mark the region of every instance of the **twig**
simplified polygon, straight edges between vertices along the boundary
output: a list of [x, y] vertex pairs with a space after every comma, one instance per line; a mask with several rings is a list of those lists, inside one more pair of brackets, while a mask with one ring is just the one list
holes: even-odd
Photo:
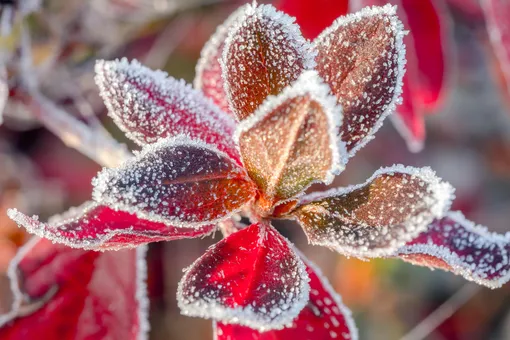
[[103, 166], [112, 167], [116, 166], [132, 156], [125, 145], [121, 144], [109, 136], [98, 133], [82, 122], [77, 119], [54, 103], [40, 92], [38, 87], [37, 78], [33, 76], [31, 55], [30, 48], [30, 38], [26, 30], [22, 26], [20, 69], [21, 78], [26, 89], [30, 97], [28, 104], [33, 112], [41, 123], [64, 142], [68, 146], [76, 149], [82, 153]]
[[416, 326], [411, 331], [401, 338], [401, 340], [422, 340], [430, 334], [448, 318], [454, 314], [458, 310], [473, 297], [476, 293], [480, 291], [480, 286], [473, 284], [466, 284], [433, 312]]

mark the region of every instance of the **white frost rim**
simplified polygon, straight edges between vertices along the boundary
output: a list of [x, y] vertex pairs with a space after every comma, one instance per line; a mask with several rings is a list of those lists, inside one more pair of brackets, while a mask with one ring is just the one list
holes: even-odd
[[441, 180], [430, 167], [419, 168], [409, 167], [399, 164], [377, 170], [368, 180], [363, 183], [341, 188], [336, 188], [323, 192], [316, 192], [303, 197], [299, 203], [302, 205], [328, 197], [345, 195], [355, 190], [366, 186], [379, 176], [384, 174], [399, 173], [407, 174], [414, 177], [417, 177], [428, 184], [432, 193], [432, 198], [435, 202], [429, 210], [431, 214], [429, 223], [424, 223], [403, 235], [397, 242], [392, 242], [389, 246], [370, 250], [361, 250], [355, 247], [343, 245], [326, 240], [318, 241], [311, 239], [306, 232], [309, 243], [314, 245], [325, 246], [347, 256], [352, 256], [362, 259], [388, 256], [392, 254], [406, 243], [413, 239], [427, 228], [428, 224], [437, 218], [442, 218], [448, 211], [455, 196], [453, 187], [448, 183]]
[[[444, 261], [452, 268], [451, 272], [461, 276], [468, 280], [493, 289], [498, 288], [510, 280], [510, 269], [504, 276], [500, 277], [496, 280], [490, 280], [480, 277], [471, 265], [461, 260], [459, 256], [455, 253], [450, 251], [447, 247], [441, 246], [437, 246], [431, 243], [426, 244], [420, 244], [403, 246], [396, 251], [393, 256], [398, 257], [402, 255], [409, 255], [422, 254], [429, 255]], [[504, 235], [488, 231], [485, 226], [478, 225], [468, 219], [459, 211], [451, 211], [445, 215], [464, 228], [469, 232], [479, 235], [480, 237], [491, 241], [499, 247], [501, 254], [507, 261], [503, 265], [510, 265], [510, 259], [507, 251], [504, 246], [509, 244], [510, 238], [510, 233]]]
[[402, 23], [396, 14], [397, 7], [388, 4], [381, 7], [378, 6], [366, 7], [357, 12], [336, 19], [331, 26], [325, 29], [314, 41], [314, 45], [317, 46], [329, 35], [340, 28], [361, 20], [367, 17], [384, 16], [388, 17], [391, 25], [392, 32], [395, 38], [395, 46], [397, 53], [397, 77], [392, 99], [385, 110], [380, 116], [365, 137], [356, 143], [355, 147], [349, 151], [349, 157], [353, 157], [357, 151], [364, 147], [370, 141], [375, 138], [374, 134], [379, 130], [387, 116], [393, 113], [401, 102], [403, 79], [405, 72], [406, 56], [406, 48], [402, 38], [407, 34]]
[[[184, 282], [187, 282], [190, 269], [196, 265], [201, 260], [204, 255], [195, 261], [192, 265], [185, 269], [185, 273], [178, 285], [177, 296], [178, 305], [183, 315], [205, 318], [231, 324], [236, 324], [246, 326], [262, 332], [270, 330], [275, 330], [282, 329], [290, 325], [309, 301], [310, 288], [309, 283], [309, 278], [304, 265], [291, 242], [274, 230], [278, 235], [280, 239], [285, 241], [289, 247], [289, 251], [293, 252], [297, 262], [298, 274], [302, 280], [299, 288], [300, 294], [294, 303], [292, 307], [272, 320], [267, 320], [256, 313], [249, 305], [245, 307], [229, 308], [216, 303], [211, 303], [197, 302], [189, 304], [184, 304], [183, 291]], [[274, 228], [271, 226], [263, 226], [267, 228]], [[260, 237], [267, 237], [263, 235]]]
[[[219, 150], [214, 146], [197, 139], [193, 139], [186, 135], [181, 134], [174, 137], [165, 138], [153, 144], [145, 145], [141, 151], [135, 153], [135, 157], [128, 160], [116, 168], [103, 168], [92, 181], [93, 187], [92, 197], [95, 202], [104, 204], [116, 210], [122, 210], [134, 214], [140, 218], [155, 222], [162, 223], [176, 227], [189, 228], [193, 228], [197, 229], [203, 226], [217, 223], [229, 218], [243, 210], [244, 205], [235, 210], [229, 212], [223, 216], [212, 220], [199, 222], [183, 222], [176, 218], [167, 218], [151, 212], [147, 212], [133, 206], [118, 202], [115, 198], [105, 195], [106, 185], [108, 178], [117, 176], [118, 172], [126, 168], [133, 166], [143, 158], [150, 154], [166, 148], [171, 148], [184, 145], [206, 150], [212, 152], [229, 161], [245, 176], [247, 181], [251, 181], [243, 168], [241, 168], [237, 162], [225, 153]], [[252, 201], [248, 200], [245, 205]]]

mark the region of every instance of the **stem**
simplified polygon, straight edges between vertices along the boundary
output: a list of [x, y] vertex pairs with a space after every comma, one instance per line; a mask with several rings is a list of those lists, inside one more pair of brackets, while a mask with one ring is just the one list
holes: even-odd
[[35, 74], [33, 70], [30, 47], [30, 38], [26, 29], [22, 26], [20, 73], [23, 84], [27, 91], [30, 98], [27, 103], [36, 117], [44, 126], [58, 137], [68, 146], [74, 148], [90, 158], [99, 164], [108, 167], [114, 167], [122, 163], [132, 156], [125, 145], [121, 144], [110, 136], [93, 129], [76, 118], [58, 106], [40, 92]]
[[447, 319], [451, 316], [474, 296], [481, 289], [480, 286], [472, 284], [466, 284], [427, 317], [423, 320], [408, 333], [400, 339], [403, 340], [421, 340], [425, 338], [429, 335]]

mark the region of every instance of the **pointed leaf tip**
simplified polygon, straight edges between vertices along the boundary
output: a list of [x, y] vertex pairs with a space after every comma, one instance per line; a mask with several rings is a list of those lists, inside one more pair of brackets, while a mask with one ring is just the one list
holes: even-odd
[[405, 47], [403, 43], [404, 30], [402, 24], [396, 15], [395, 7], [388, 5], [382, 7], [368, 7], [356, 13], [339, 18], [328, 28], [321, 33], [314, 43], [318, 51], [316, 60], [318, 72], [330, 86], [344, 110], [344, 120], [341, 128], [342, 138], [346, 143], [351, 156], [364, 145], [373, 138], [374, 133], [379, 129], [386, 116], [394, 112], [396, 106], [400, 101], [405, 61]]
[[235, 161], [212, 146], [185, 136], [162, 140], [155, 144], [147, 146], [133, 159], [114, 169], [104, 169], [93, 181], [94, 188], [93, 197], [96, 202], [120, 210], [135, 214], [140, 218], [163, 223], [178, 227], [198, 228], [220, 221], [238, 211], [255, 196], [255, 187], [242, 167]]
[[426, 230], [410, 242], [396, 251], [395, 256], [413, 264], [442, 269], [462, 276], [466, 279], [491, 288], [499, 288], [510, 280], [510, 236], [489, 232], [486, 227], [478, 226], [468, 220], [459, 212], [449, 212], [446, 216], [431, 223]]
[[389, 255], [422, 232], [436, 218], [441, 218], [449, 208], [453, 197], [453, 188], [435, 176], [434, 172], [428, 168], [417, 169], [403, 166], [394, 166], [389, 168], [382, 168], [363, 184], [344, 188], [336, 189], [303, 197], [301, 204], [293, 213], [304, 229], [311, 244], [329, 247], [345, 255], [366, 258]]
[[305, 306], [309, 296], [308, 276], [305, 267], [286, 239], [281, 236], [272, 226], [260, 224], [254, 224], [229, 236], [213, 246], [187, 270], [179, 285], [178, 292], [178, 302], [183, 314], [207, 318], [223, 322], [244, 325], [262, 331], [281, 328], [291, 323]]
[[313, 51], [310, 44], [302, 36], [298, 26], [294, 23], [294, 19], [279, 11], [270, 5], [258, 5], [254, 4], [246, 7], [244, 14], [240, 16], [228, 35], [221, 60], [225, 90], [232, 110], [240, 120], [249, 117], [265, 99], [269, 95], [276, 95], [287, 86], [296, 80], [304, 70], [313, 68], [315, 64]]

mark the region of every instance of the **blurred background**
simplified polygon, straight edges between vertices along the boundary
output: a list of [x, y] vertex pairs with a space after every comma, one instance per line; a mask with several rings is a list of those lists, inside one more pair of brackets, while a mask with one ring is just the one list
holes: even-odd
[[[6, 216], [6, 208], [15, 207], [29, 214], [38, 214], [44, 219], [89, 199], [91, 192], [90, 180], [101, 167], [81, 153], [67, 146], [41, 123], [33, 104], [21, 85], [20, 68], [24, 66], [20, 47], [28, 32], [35, 71], [44, 95], [76, 118], [90, 125], [101, 124], [122, 142], [129, 143], [108, 118], [93, 81], [93, 65], [97, 58], [110, 59], [120, 57], [136, 58], [149, 67], [163, 69], [173, 76], [192, 82], [201, 48], [215, 30], [243, 0], [51, 0], [43, 1], [0, 1], [1, 14], [0, 61], [4, 66], [2, 90], [8, 92], [0, 134], [0, 313], [10, 307], [8, 280], [5, 276], [6, 267], [16, 251], [29, 237]], [[510, 93], [505, 81], [505, 65], [501, 65], [488, 33], [486, 14], [476, 0], [438, 0], [433, 2], [439, 19], [425, 15], [409, 16], [407, 24], [422, 30], [414, 39], [414, 53], [417, 59], [436, 60], [423, 53], [421, 36], [431, 35], [435, 24], [426, 20], [441, 20], [441, 65], [428, 65], [444, 77], [440, 97], [431, 105], [420, 105], [420, 91], [409, 92], [414, 109], [400, 118], [424, 119], [424, 127], [396, 124], [407, 138], [403, 139], [392, 123], [388, 120], [371, 143], [357, 154], [334, 184], [338, 186], [362, 182], [380, 167], [400, 163], [417, 166], [429, 166], [458, 189], [454, 209], [460, 210], [470, 219], [500, 233], [510, 232]], [[510, 339], [510, 284], [498, 290], [479, 288], [452, 274], [412, 266], [398, 260], [375, 260], [367, 262], [346, 258], [324, 248], [308, 246], [300, 227], [290, 222], [277, 222], [276, 226], [323, 270], [354, 315], [362, 339], [399, 339], [420, 324], [433, 325], [427, 316], [442, 306], [450, 307], [452, 314], [431, 331], [427, 339], [447, 340], [468, 339]], [[181, 316], [175, 300], [175, 291], [183, 270], [219, 238], [215, 239], [188, 240], [150, 245], [148, 262], [151, 303], [151, 339], [212, 339], [210, 321]], [[308, 12], [313, 20], [333, 11], [346, 11], [346, 3], [339, 0], [294, 1], [286, 0], [274, 4], [297, 16], [303, 3], [312, 3], [314, 9]], [[412, 0], [418, 4], [428, 0]]]

